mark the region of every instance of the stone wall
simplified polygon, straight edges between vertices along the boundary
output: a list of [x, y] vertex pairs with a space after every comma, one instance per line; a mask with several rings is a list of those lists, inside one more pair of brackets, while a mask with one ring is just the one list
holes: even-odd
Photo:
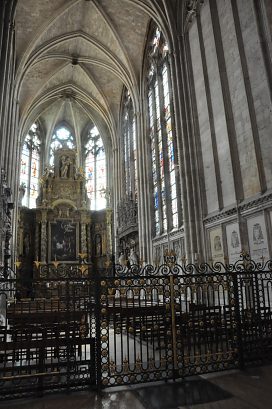
[[188, 30], [188, 37], [193, 74], [193, 85], [197, 106], [197, 114], [204, 171], [204, 182], [202, 186], [207, 210], [203, 220], [208, 245], [207, 250], [212, 259], [211, 231], [222, 230], [222, 257], [229, 257], [230, 250], [228, 248], [230, 239], [227, 235], [228, 226], [232, 223], [237, 223], [241, 240], [240, 247], [252, 250], [252, 223], [261, 224], [265, 232], [263, 236], [263, 255], [271, 255], [271, 244], [266, 242], [266, 233], [271, 231], [271, 220], [269, 216], [272, 205], [272, 168], [271, 164], [272, 152], [271, 134], [272, 135], [271, 45], [272, 7], [268, 1], [255, 2], [251, 0], [205, 0]]

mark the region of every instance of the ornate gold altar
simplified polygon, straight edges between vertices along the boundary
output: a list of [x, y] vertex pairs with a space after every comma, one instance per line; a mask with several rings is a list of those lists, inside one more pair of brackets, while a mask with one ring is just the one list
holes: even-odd
[[54, 156], [54, 166], [46, 167], [40, 181], [40, 187], [36, 209], [20, 208], [19, 213], [18, 240], [18, 254], [23, 265], [28, 272], [31, 268], [34, 261], [38, 260], [43, 263], [49, 263], [57, 261], [64, 263], [78, 263], [79, 255], [84, 255], [98, 267], [103, 267], [112, 252], [111, 225], [111, 208], [99, 211], [91, 211], [86, 189], [86, 182], [83, 169], [77, 165], [76, 150], [64, 148], [55, 151]]

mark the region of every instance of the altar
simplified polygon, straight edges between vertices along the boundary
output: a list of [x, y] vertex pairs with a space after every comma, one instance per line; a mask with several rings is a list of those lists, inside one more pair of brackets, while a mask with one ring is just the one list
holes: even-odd
[[55, 151], [54, 156], [54, 165], [46, 167], [40, 179], [40, 187], [35, 209], [30, 209], [20, 206], [19, 211], [19, 218], [17, 248], [18, 258], [22, 264], [22, 270], [25, 280], [33, 278], [33, 262], [38, 261], [45, 264], [56, 262], [75, 264], [83, 257], [96, 267], [103, 268], [112, 253], [111, 220], [111, 209], [96, 211], [90, 211], [90, 202], [87, 195], [85, 175], [82, 167], [78, 166], [76, 153], [74, 149], [63, 148]]

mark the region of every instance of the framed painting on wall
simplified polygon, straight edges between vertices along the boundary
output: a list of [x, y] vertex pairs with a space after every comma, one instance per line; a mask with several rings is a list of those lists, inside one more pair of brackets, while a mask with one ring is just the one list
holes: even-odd
[[49, 248], [49, 259], [52, 261], [73, 262], [77, 261], [79, 249], [78, 240], [78, 224], [70, 220], [57, 220], [54, 222], [50, 223], [50, 230], [49, 235], [50, 239]]

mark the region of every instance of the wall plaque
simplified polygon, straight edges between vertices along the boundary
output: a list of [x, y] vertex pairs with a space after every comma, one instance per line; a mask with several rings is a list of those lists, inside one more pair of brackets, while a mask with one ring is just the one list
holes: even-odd
[[228, 251], [228, 262], [229, 264], [233, 264], [240, 259], [240, 255], [242, 250], [241, 247], [241, 242], [239, 228], [238, 222], [227, 225], [226, 228], [227, 243]]
[[211, 255], [212, 261], [213, 263], [217, 262], [221, 262], [223, 263], [225, 262], [224, 257], [224, 253], [222, 235], [222, 229], [223, 228], [219, 227], [218, 228], [211, 230], [210, 229], [209, 235], [210, 239]]
[[267, 233], [264, 215], [260, 215], [255, 217], [247, 219], [248, 236], [249, 240], [249, 246], [251, 259], [257, 262], [263, 262], [267, 261], [270, 257], [269, 256], [268, 244], [267, 239]]

